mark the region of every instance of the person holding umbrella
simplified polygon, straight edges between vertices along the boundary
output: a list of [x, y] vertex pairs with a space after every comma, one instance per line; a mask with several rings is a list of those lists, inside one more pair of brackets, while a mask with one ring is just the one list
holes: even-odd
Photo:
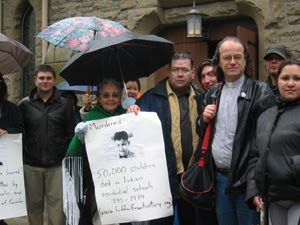
[[[23, 132], [23, 128], [22, 117], [21, 112], [18, 106], [14, 104], [7, 100], [6, 101], [7, 93], [7, 86], [3, 78], [2, 74], [0, 74], [0, 136], [5, 135], [11, 133], [21, 133]], [[7, 225], [4, 220], [0, 220], [0, 225]], [[3, 164], [0, 159], [0, 166], [4, 165]]]

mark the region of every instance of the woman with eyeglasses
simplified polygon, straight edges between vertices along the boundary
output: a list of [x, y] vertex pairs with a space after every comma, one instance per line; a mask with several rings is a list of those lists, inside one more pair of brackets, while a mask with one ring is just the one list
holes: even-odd
[[[141, 85], [138, 78], [134, 80], [128, 80], [125, 84], [125, 86], [123, 83], [122, 93], [122, 97], [121, 99], [123, 108], [127, 109], [129, 106], [134, 104], [137, 99], [141, 96]], [[85, 94], [82, 96], [82, 100], [84, 105], [80, 110], [80, 115], [82, 119], [83, 119], [88, 112], [94, 107], [97, 102], [98, 101], [93, 101], [90, 95], [89, 94]]]
[[[80, 215], [79, 225], [92, 225], [93, 214], [97, 211], [94, 193], [94, 187], [92, 178], [87, 158], [85, 147], [81, 142], [83, 142], [83, 136], [81, 137], [80, 133], [76, 132], [77, 127], [75, 130], [75, 134], [68, 148], [67, 154], [64, 163], [64, 167], [67, 173], [72, 175], [72, 179], [77, 185], [83, 180], [83, 187], [75, 186], [75, 191], [83, 190], [85, 200], [81, 199], [76, 199], [75, 203], [79, 205], [80, 209]], [[110, 79], [105, 79], [97, 87], [97, 103], [85, 116], [83, 122], [100, 119], [120, 115], [126, 112], [126, 111], [121, 105], [122, 90], [120, 84], [114, 80]], [[64, 181], [64, 186], [68, 186], [70, 184], [67, 177]], [[73, 218], [79, 215], [69, 214], [66, 218]], [[74, 199], [67, 199], [64, 197], [65, 202], [74, 202]], [[83, 170], [80, 169], [83, 164]], [[85, 123], [79, 123], [80, 125]], [[69, 196], [66, 192], [66, 196]]]

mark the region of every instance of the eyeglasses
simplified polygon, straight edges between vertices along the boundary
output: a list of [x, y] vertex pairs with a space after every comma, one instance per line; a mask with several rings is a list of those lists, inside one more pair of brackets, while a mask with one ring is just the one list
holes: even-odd
[[232, 60], [233, 58], [233, 60], [238, 62], [239, 61], [243, 60], [244, 56], [243, 58], [243, 55], [232, 55], [234, 56], [230, 55], [226, 55], [222, 57], [222, 60], [226, 62], [231, 62]]
[[118, 93], [104, 93], [100, 96], [105, 99], [109, 99], [110, 97], [115, 99], [120, 98], [120, 94]]
[[185, 75], [186, 74], [187, 74], [192, 71], [191, 69], [187, 68], [172, 68], [170, 69], [171, 73], [172, 73], [176, 75], [180, 74], [180, 72]]

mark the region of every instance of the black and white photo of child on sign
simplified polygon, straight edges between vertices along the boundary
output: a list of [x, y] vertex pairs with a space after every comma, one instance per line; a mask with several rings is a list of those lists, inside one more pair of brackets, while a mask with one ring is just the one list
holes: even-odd
[[117, 131], [116, 130], [112, 133], [108, 134], [102, 134], [103, 139], [102, 148], [104, 156], [107, 160], [126, 159], [139, 158], [144, 156], [144, 146], [138, 139], [138, 135], [133, 135], [132, 131], [122, 130], [124, 129]]
[[135, 157], [135, 153], [130, 150], [130, 145], [129, 136], [127, 132], [125, 131], [119, 131], [114, 134], [113, 139], [114, 142], [119, 151], [119, 158], [130, 158]]

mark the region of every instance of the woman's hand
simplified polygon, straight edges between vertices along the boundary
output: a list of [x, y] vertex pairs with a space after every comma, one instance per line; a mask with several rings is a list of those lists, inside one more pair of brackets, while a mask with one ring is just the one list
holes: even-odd
[[131, 113], [134, 112], [137, 116], [138, 112], [140, 112], [141, 111], [139, 106], [137, 105], [133, 105], [129, 107], [128, 106], [127, 113]]
[[1, 136], [8, 133], [8, 131], [0, 128], [0, 136]]
[[263, 206], [260, 196], [256, 196], [252, 198], [254, 199], [252, 201], [255, 206], [259, 209], [262, 210], [263, 208]]
[[81, 122], [77, 124], [75, 128], [74, 132], [77, 136], [81, 143], [83, 144], [85, 143], [84, 136], [87, 129], [87, 124], [85, 122]]

